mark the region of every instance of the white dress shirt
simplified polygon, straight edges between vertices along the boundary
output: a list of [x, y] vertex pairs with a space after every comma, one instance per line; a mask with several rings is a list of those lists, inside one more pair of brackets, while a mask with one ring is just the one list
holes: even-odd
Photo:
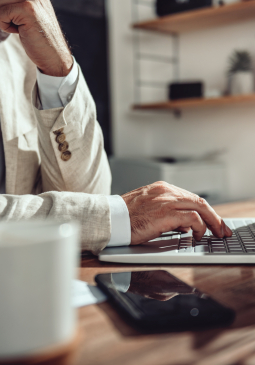
[[[78, 68], [75, 58], [71, 72], [65, 77], [55, 77], [42, 74], [38, 68], [37, 71], [37, 79], [41, 108], [44, 110], [65, 107], [71, 100], [78, 82]], [[111, 219], [111, 238], [107, 246], [109, 247], [116, 246], [126, 246], [130, 244], [131, 240], [131, 229], [129, 213], [127, 206], [121, 196], [116, 195], [114, 196], [107, 196], [110, 207]]]

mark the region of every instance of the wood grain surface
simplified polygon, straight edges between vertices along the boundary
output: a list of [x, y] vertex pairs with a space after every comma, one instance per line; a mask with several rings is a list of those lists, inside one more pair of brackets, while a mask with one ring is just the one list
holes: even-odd
[[151, 103], [139, 104], [133, 105], [133, 110], [158, 110], [169, 111], [196, 108], [221, 107], [229, 105], [235, 106], [246, 105], [244, 106], [251, 105], [255, 105], [255, 94], [249, 94], [245, 95], [229, 96], [224, 96], [216, 98], [195, 98], [183, 99], [167, 101]]
[[196, 31], [202, 29], [221, 26], [243, 21], [248, 21], [255, 18], [255, 0], [251, 0], [249, 1], [241, 1], [231, 4], [223, 6], [202, 8], [190, 11], [182, 12], [137, 23], [133, 24], [132, 28], [167, 33], [181, 33], [191, 31]]
[[[79, 313], [81, 326], [84, 333], [84, 340], [81, 347], [81, 355], [77, 365], [222, 365], [255, 365], [255, 266], [249, 265], [222, 266], [216, 265], [166, 265], [162, 266], [156, 265], [147, 266], [143, 265], [135, 266], [118, 264], [100, 263], [95, 256], [88, 256], [82, 259], [80, 271], [80, 279], [94, 284], [95, 274], [107, 272], [116, 272], [128, 270], [163, 269], [168, 271], [189, 284], [208, 294], [221, 303], [235, 310], [236, 314], [236, 320], [230, 328], [204, 331], [148, 335], [138, 333], [121, 318], [108, 302], [81, 308]], [[255, 200], [218, 206], [214, 209], [224, 217], [255, 217]]]

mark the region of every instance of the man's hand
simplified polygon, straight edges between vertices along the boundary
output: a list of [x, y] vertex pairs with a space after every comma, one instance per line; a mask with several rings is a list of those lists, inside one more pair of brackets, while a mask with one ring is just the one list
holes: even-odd
[[67, 76], [73, 66], [73, 60], [69, 49], [63, 35], [57, 20], [52, 6], [50, 0], [0, 0], [0, 29], [8, 33], [18, 33], [22, 44], [28, 56], [37, 66], [43, 73], [52, 76]]
[[158, 182], [135, 190], [122, 196], [129, 210], [131, 225], [131, 244], [134, 245], [142, 243], [160, 236], [164, 232], [175, 230], [186, 231], [192, 228], [194, 238], [199, 241], [205, 233], [207, 227], [211, 230], [214, 235], [221, 238], [225, 236], [229, 237], [232, 236], [232, 231], [225, 225], [224, 221], [220, 218], [209, 204], [203, 199], [198, 196], [187, 191], [164, 182]]
[[132, 272], [130, 286], [128, 292], [142, 296], [147, 298], [154, 299], [161, 301], [167, 301], [180, 294], [185, 295], [194, 294], [194, 289], [190, 287], [184, 283], [178, 281], [173, 277], [166, 271], [160, 270], [154, 271], [148, 271]]

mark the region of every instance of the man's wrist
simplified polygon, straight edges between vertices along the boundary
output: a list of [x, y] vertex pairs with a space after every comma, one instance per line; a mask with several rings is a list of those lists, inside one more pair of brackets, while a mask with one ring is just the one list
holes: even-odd
[[64, 56], [64, 59], [62, 59], [58, 62], [54, 64], [49, 66], [50, 67], [39, 68], [41, 73], [42, 73], [49, 76], [58, 77], [63, 77], [67, 76], [70, 72], [73, 66], [73, 59], [71, 53], [67, 54], [69, 55]]

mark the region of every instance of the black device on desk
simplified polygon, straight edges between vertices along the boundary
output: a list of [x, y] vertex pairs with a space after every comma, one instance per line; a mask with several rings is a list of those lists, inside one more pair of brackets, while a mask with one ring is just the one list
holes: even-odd
[[154, 271], [146, 271], [104, 274], [97, 275], [95, 279], [99, 287], [107, 294], [117, 307], [134, 326], [150, 332], [169, 331], [182, 331], [204, 329], [219, 327], [223, 327], [231, 324], [235, 316], [234, 311], [221, 305], [206, 295], [191, 287], [175, 277], [166, 271], [160, 270]]
[[156, 14], [159, 16], [165, 16], [167, 15], [185, 11], [193, 10], [194, 9], [212, 6], [212, 0], [157, 0], [156, 3]]

